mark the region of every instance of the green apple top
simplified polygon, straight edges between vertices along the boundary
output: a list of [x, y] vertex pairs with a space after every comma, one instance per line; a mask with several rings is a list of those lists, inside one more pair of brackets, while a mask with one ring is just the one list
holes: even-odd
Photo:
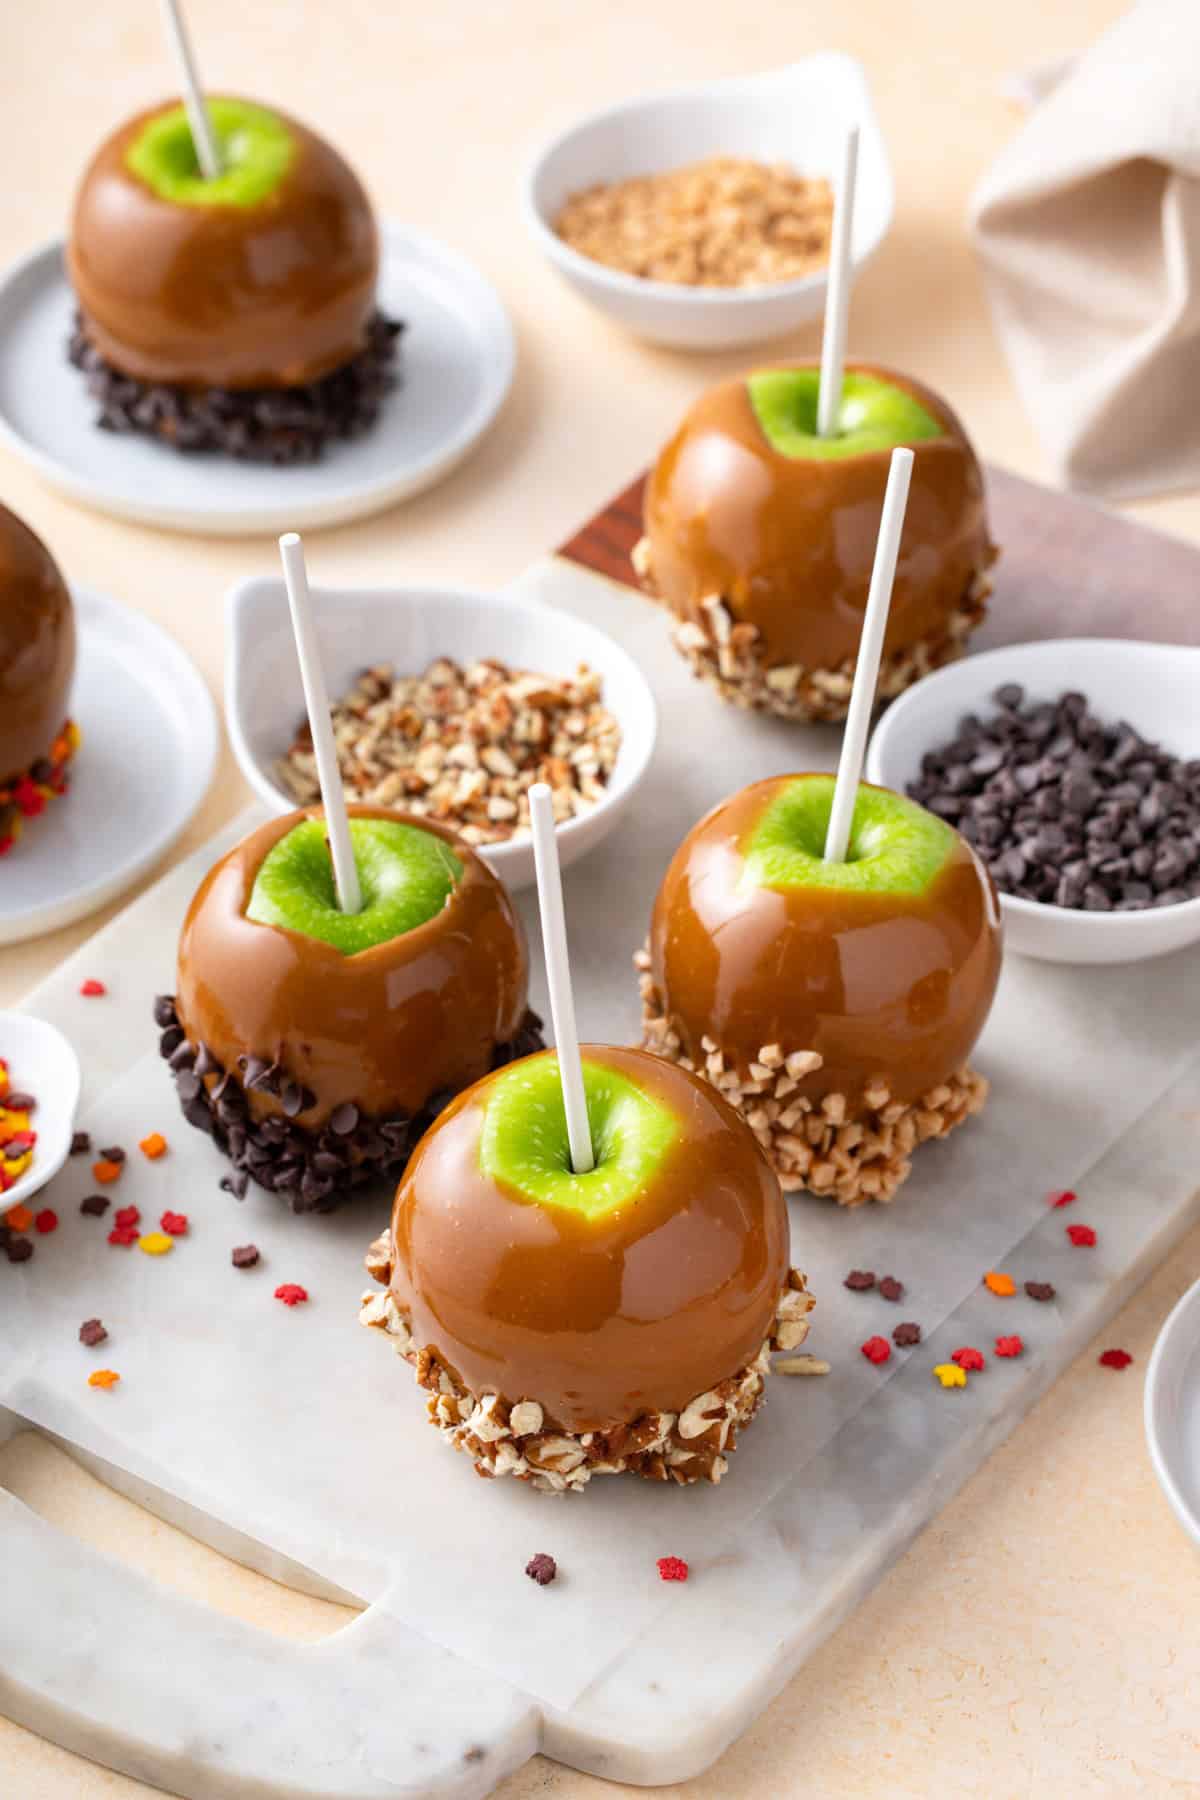
[[598, 1166], [585, 1176], [571, 1174], [557, 1062], [552, 1052], [525, 1059], [479, 1083], [451, 1104], [419, 1146], [400, 1185], [394, 1209], [392, 1289], [420, 1345], [429, 1345], [474, 1391], [537, 1399], [558, 1424], [570, 1430], [602, 1429], [652, 1410], [675, 1410], [746, 1365], [760, 1350], [787, 1275], [788, 1233], [783, 1196], [752, 1134], [714, 1090], [687, 1072], [640, 1051], [588, 1045], [583, 1048], [585, 1083]]
[[175, 101], [134, 118], [104, 142], [84, 174], [75, 202], [67, 259], [88, 338], [110, 364], [140, 381], [192, 388], [276, 388], [311, 383], [353, 358], [363, 347], [375, 300], [379, 247], [374, 217], [361, 182], [335, 150], [293, 118], [243, 98], [215, 95], [207, 100], [222, 156], [222, 172], [210, 182], [201, 177], [183, 107]]
[[805, 364], [763, 369], [719, 383], [699, 397], [659, 456], [647, 485], [644, 514], [651, 583], [676, 616], [706, 628], [705, 602], [719, 596], [735, 624], [753, 625], [764, 664], [813, 671], [841, 670], [857, 653], [891, 449], [911, 445], [915, 459], [885, 647], [888, 655], [920, 642], [935, 642], [994, 556], [987, 529], [982, 472], [957, 416], [939, 396], [912, 379], [880, 367], [850, 364], [845, 373], [838, 435], [824, 441], [816, 434], [817, 366]]
[[650, 941], [652, 979], [688, 1057], [702, 1059], [704, 1039], [716, 1043], [728, 1066], [747, 1072], [764, 1046], [819, 1053], [823, 1063], [801, 1085], [808, 1100], [838, 1092], [852, 1104], [876, 1078], [885, 1078], [894, 1098], [908, 1103], [929, 1092], [964, 1064], [989, 1012], [1000, 968], [1000, 921], [994, 888], [975, 852], [951, 827], [906, 797], [863, 784], [856, 801], [848, 857], [840, 864], [822, 860], [834, 782], [828, 774], [773, 777], [744, 789], [700, 821], [676, 852], [655, 902]]

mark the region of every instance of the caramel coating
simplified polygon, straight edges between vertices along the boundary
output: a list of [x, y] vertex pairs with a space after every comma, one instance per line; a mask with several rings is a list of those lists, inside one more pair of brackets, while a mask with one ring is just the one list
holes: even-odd
[[[885, 450], [845, 459], [792, 459], [774, 450], [756, 419], [744, 376], [718, 384], [701, 395], [659, 457], [647, 485], [644, 522], [656, 592], [678, 617], [703, 625], [702, 601], [719, 595], [737, 622], [758, 627], [767, 663], [829, 670], [857, 654], [889, 463]], [[918, 382], [879, 366], [854, 363], [846, 368], [880, 378], [908, 392], [944, 426], [944, 435], [913, 443], [915, 459], [884, 650], [890, 656], [941, 628], [977, 574], [994, 558], [986, 523], [982, 472], [962, 426], [945, 402]]]
[[[193, 897], [180, 937], [176, 1003], [178, 1018], [193, 1046], [204, 1043], [224, 1069], [232, 1070], [247, 1052], [282, 1064], [288, 1075], [317, 1095], [316, 1105], [298, 1114], [298, 1124], [316, 1130], [345, 1101], [372, 1117], [416, 1112], [434, 1093], [471, 1084], [490, 1068], [494, 1048], [512, 1039], [525, 1011], [528, 968], [523, 930], [505, 888], [470, 848], [441, 826], [382, 808], [350, 806], [351, 817], [401, 820], [447, 840], [463, 864], [462, 878], [444, 909], [423, 925], [351, 957], [320, 940], [245, 917], [256, 874], [270, 849], [303, 819], [323, 816], [320, 806], [294, 812], [259, 827], [216, 864]], [[279, 1112], [279, 1101], [256, 1090], [247, 1095], [254, 1116]]]
[[275, 191], [256, 205], [191, 206], [160, 198], [126, 166], [126, 152], [149, 120], [179, 104], [173, 101], [140, 114], [105, 140], [85, 172], [76, 199], [66, 260], [90, 338], [106, 361], [138, 380], [200, 389], [286, 387], [314, 381], [355, 357], [365, 346], [367, 322], [374, 308], [379, 252], [374, 215], [359, 179], [331, 145], [274, 107], [296, 141], [292, 162]]
[[399, 1186], [393, 1214], [394, 1263], [390, 1285], [419, 1345], [433, 1348], [473, 1393], [537, 1399], [555, 1425], [578, 1433], [631, 1422], [647, 1411], [677, 1411], [755, 1358], [767, 1337], [788, 1271], [788, 1221], [780, 1186], [750, 1132], [723, 1099], [697, 1077], [639, 1050], [585, 1045], [585, 1057], [608, 1065], [679, 1114], [682, 1133], [635, 1203], [596, 1221], [528, 1201], [482, 1174], [478, 1153], [489, 1081], [480, 1082], [450, 1105], [419, 1145]]
[[745, 865], [741, 847], [776, 794], [797, 778], [785, 776], [754, 783], [714, 809], [688, 835], [673, 858], [655, 901], [650, 938], [652, 976], [690, 1060], [704, 1062], [701, 1040], [709, 1035], [743, 1074], [764, 1045], [819, 1052], [824, 1065], [798, 1083], [796, 1093], [816, 1100], [833, 1093], [844, 1094], [852, 1110], [873, 1078], [884, 1077], [894, 1100], [911, 1104], [963, 1066], [988, 1017], [1000, 971], [1001, 943], [998, 907], [989, 875], [969, 845], [958, 836], [946, 864], [922, 895], [866, 894], [808, 888], [739, 888]]
[[47, 756], [68, 715], [69, 694], [75, 666], [75, 627], [72, 600], [58, 567], [39, 537], [8, 509], [0, 505], [0, 784], [27, 771], [34, 762]]

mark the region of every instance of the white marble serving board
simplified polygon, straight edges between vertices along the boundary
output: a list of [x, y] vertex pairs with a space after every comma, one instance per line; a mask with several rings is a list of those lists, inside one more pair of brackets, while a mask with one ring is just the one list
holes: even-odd
[[[1077, 970], [1011, 960], [977, 1062], [995, 1083], [989, 1111], [946, 1144], [927, 1147], [895, 1205], [847, 1214], [811, 1197], [792, 1200], [793, 1255], [818, 1297], [810, 1348], [834, 1364], [825, 1380], [778, 1379], [720, 1488], [689, 1492], [598, 1480], [584, 1495], [556, 1501], [511, 1483], [484, 1484], [429, 1431], [409, 1370], [355, 1322], [362, 1250], [386, 1217], [386, 1195], [325, 1219], [294, 1220], [263, 1194], [238, 1205], [219, 1190], [216, 1151], [180, 1121], [147, 1018], [151, 992], [170, 985], [175, 936], [187, 899], [220, 843], [184, 864], [89, 944], [28, 1002], [72, 1035], [85, 1065], [85, 1125], [132, 1150], [117, 1196], [153, 1225], [166, 1205], [191, 1215], [190, 1235], [163, 1261], [107, 1247], [105, 1223], [78, 1217], [87, 1166], [72, 1165], [46, 1194], [63, 1219], [27, 1266], [0, 1269], [0, 1437], [25, 1421], [55, 1435], [122, 1489], [237, 1558], [295, 1584], [370, 1604], [361, 1622], [316, 1648], [295, 1649], [152, 1589], [141, 1576], [66, 1541], [13, 1500], [0, 1495], [0, 1707], [37, 1730], [189, 1796], [481, 1795], [536, 1749], [597, 1774], [655, 1784], [703, 1769], [782, 1685], [1200, 1213], [1195, 1177], [1200, 1065], [1195, 1042], [1200, 954], [1128, 968]], [[606, 626], [644, 662], [663, 712], [660, 745], [635, 817], [565, 879], [582, 1029], [591, 1038], [634, 1039], [638, 1011], [630, 963], [669, 853], [698, 815], [747, 780], [786, 768], [833, 766], [837, 735], [745, 717], [698, 688], [666, 645], [663, 616], [632, 592], [562, 561], [546, 561], [519, 585]], [[86, 1388], [95, 1357], [75, 1341], [80, 1319], [98, 1312], [112, 1332], [102, 1357], [124, 1377], [113, 1394]], [[962, 1342], [982, 1346], [990, 1365], [965, 1391], [942, 1392], [929, 1371]], [[857, 1345], [906, 1318], [922, 1323], [925, 1343], [876, 1369]], [[1055, 1303], [997, 1299], [979, 1285], [989, 1267], [1056, 1284]], [[899, 1275], [908, 1290], [899, 1308], [841, 1286], [851, 1266]], [[523, 1562], [538, 1549], [557, 1556], [562, 1578], [545, 1591], [523, 1578]], [[686, 1586], [659, 1583], [654, 1559], [671, 1552], [692, 1563]], [[275, 1284], [294, 1279], [311, 1290], [311, 1304], [289, 1312], [270, 1298]], [[169, 1157], [146, 1165], [132, 1145], [153, 1127], [171, 1138]], [[259, 1270], [233, 1272], [229, 1249], [253, 1239], [265, 1253]], [[989, 1355], [998, 1332], [1022, 1334], [1025, 1356], [999, 1363]], [[1071, 1249], [1063, 1233], [1068, 1218], [1096, 1227], [1095, 1249]], [[163, 1665], [163, 1642], [186, 1645], [188, 1679]], [[1071, 1214], [1046, 1207], [1048, 1189], [1079, 1189]], [[109, 984], [106, 1001], [79, 999], [85, 974]]]

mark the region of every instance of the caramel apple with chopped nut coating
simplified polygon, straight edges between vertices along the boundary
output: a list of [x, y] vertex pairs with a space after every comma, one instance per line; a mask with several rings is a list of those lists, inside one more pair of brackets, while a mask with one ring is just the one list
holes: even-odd
[[991, 879], [970, 846], [949, 825], [902, 796], [864, 784], [859, 788], [846, 861], [826, 864], [823, 849], [834, 787], [832, 775], [793, 775], [756, 782], [710, 812], [680, 845], [658, 892], [647, 949], [640, 958], [646, 1046], [707, 1076], [743, 1114], [788, 1190], [806, 1188], [848, 1204], [890, 1199], [909, 1172], [911, 1151], [924, 1139], [942, 1136], [983, 1104], [987, 1084], [967, 1066], [993, 1000], [1002, 956], [999, 910]]
[[391, 1225], [367, 1261], [385, 1291], [365, 1298], [362, 1322], [389, 1332], [430, 1394], [429, 1418], [485, 1475], [509, 1474], [557, 1490], [582, 1488], [595, 1474], [627, 1472], [677, 1484], [721, 1479], [738, 1432], [761, 1403], [769, 1348], [794, 1348], [804, 1339], [811, 1303], [801, 1276], [789, 1270], [787, 1214], [779, 1184], [748, 1129], [712, 1088], [685, 1071], [637, 1050], [589, 1045], [581, 1053], [595, 1167], [583, 1175], [572, 1172], [557, 1060], [549, 1051], [485, 1077], [451, 1104], [419, 1145], [398, 1188]]

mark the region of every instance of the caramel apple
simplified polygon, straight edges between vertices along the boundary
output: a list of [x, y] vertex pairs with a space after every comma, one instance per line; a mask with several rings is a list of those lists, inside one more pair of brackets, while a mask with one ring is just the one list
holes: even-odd
[[911, 446], [915, 459], [878, 687], [879, 698], [894, 697], [921, 675], [957, 657], [984, 614], [995, 551], [988, 534], [981, 469], [960, 422], [942, 399], [916, 381], [873, 365], [850, 364], [844, 377], [838, 434], [824, 439], [816, 431], [819, 367], [807, 364], [760, 370], [716, 385], [700, 397], [658, 458], [645, 489], [644, 536], [633, 555], [638, 572], [673, 615], [673, 640], [696, 674], [730, 702], [791, 718], [841, 720], [848, 706], [891, 450]]
[[739, 1431], [762, 1403], [769, 1351], [802, 1343], [812, 1302], [801, 1275], [789, 1269], [788, 1222], [780, 1186], [752, 1135], [719, 1094], [692, 1074], [639, 1050], [582, 1046], [583, 1081], [596, 1166], [583, 1175], [572, 1172], [557, 1057], [549, 1051], [487, 1076], [451, 1103], [418, 1146], [398, 1187], [390, 1228], [373, 1246], [366, 1266], [385, 1291], [364, 1297], [362, 1323], [388, 1333], [428, 1393], [427, 1416], [453, 1446], [468, 1453], [482, 1476], [512, 1475], [549, 1490], [580, 1490], [594, 1475], [627, 1473], [680, 1484], [721, 1479]]
[[402, 1169], [413, 1146], [447, 1100], [488, 1071], [540, 1045], [539, 1021], [527, 1008], [527, 956], [523, 933], [506, 890], [469, 846], [438, 825], [378, 808], [350, 807], [350, 830], [364, 904], [354, 916], [339, 912], [321, 808], [315, 806], [272, 821], [252, 833], [214, 866], [194, 896], [180, 936], [176, 994], [155, 1003], [161, 1052], [169, 1060], [186, 1120], [212, 1135], [234, 1165], [224, 1184], [242, 1196], [250, 1178], [285, 1197], [295, 1211], [330, 1210], [355, 1185]]
[[25, 821], [42, 814], [49, 800], [66, 792], [68, 765], [80, 740], [67, 715], [75, 662], [75, 623], [71, 598], [60, 571], [42, 541], [12, 512], [0, 505], [0, 856], [14, 847]]
[[183, 449], [222, 448], [236, 455], [281, 461], [310, 459], [331, 436], [350, 435], [372, 422], [385, 386], [397, 331], [377, 313], [378, 233], [370, 202], [356, 174], [329, 144], [291, 117], [243, 99], [213, 96], [207, 104], [221, 154], [222, 172], [208, 181], [200, 174], [184, 107], [174, 102], [144, 112], [121, 127], [101, 146], [84, 174], [75, 203], [66, 261], [81, 311], [71, 356], [87, 373], [105, 425], [150, 433]]
[[711, 1081], [742, 1114], [772, 1162], [785, 1190], [807, 1189], [850, 1205], [891, 1198], [910, 1171], [910, 1155], [920, 1141], [943, 1136], [984, 1104], [988, 1085], [967, 1063], [988, 1015], [999, 975], [1001, 944], [998, 904], [990, 878], [972, 848], [946, 823], [904, 797], [863, 784], [858, 791], [846, 861], [826, 864], [822, 856], [835, 782], [831, 776], [808, 774], [773, 778], [752, 785], [717, 807], [693, 829], [675, 854], [656, 899], [647, 949], [639, 956], [646, 1046]]

